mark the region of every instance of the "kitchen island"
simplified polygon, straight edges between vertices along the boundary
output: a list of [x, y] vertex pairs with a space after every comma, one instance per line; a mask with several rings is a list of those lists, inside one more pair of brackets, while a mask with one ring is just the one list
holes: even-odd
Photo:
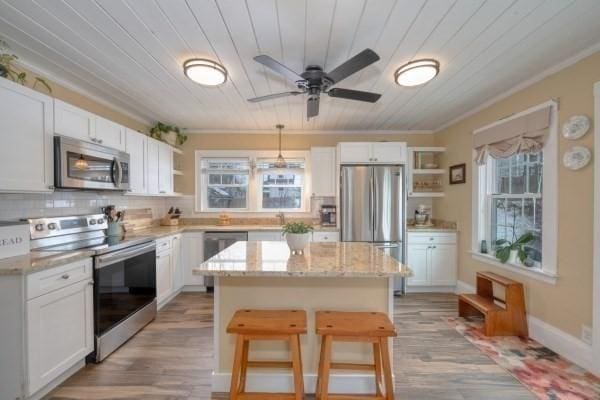
[[[214, 368], [212, 380], [212, 392], [228, 392], [235, 344], [235, 337], [226, 333], [226, 326], [237, 309], [282, 309], [301, 308], [308, 312], [308, 334], [301, 337], [301, 343], [306, 393], [314, 393], [320, 342], [314, 332], [314, 313], [319, 310], [362, 311], [373, 311], [384, 312], [393, 317], [394, 276], [410, 276], [411, 272], [407, 267], [368, 243], [335, 242], [329, 243], [310, 243], [303, 255], [291, 255], [286, 242], [253, 241], [236, 243], [200, 265], [192, 273], [215, 277], [214, 318]], [[250, 370], [248, 374], [247, 390], [276, 392], [291, 391], [293, 386], [291, 372], [284, 370], [261, 372]], [[358, 393], [373, 392], [375, 379], [369, 374], [344, 371], [332, 374], [330, 384], [331, 392]], [[359, 343], [336, 343], [334, 347], [335, 361], [372, 362], [371, 345]], [[273, 342], [260, 342], [251, 344], [250, 359], [288, 359], [288, 350], [284, 344]]]

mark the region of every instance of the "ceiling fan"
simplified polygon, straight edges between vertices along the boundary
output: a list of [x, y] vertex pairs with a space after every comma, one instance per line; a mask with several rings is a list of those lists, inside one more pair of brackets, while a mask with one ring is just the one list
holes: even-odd
[[327, 74], [320, 66], [312, 65], [307, 66], [304, 72], [300, 75], [267, 55], [254, 56], [254, 60], [278, 73], [294, 84], [299, 90], [274, 94], [248, 99], [248, 101], [253, 103], [290, 96], [296, 96], [302, 94], [308, 94], [307, 105], [307, 119], [317, 116], [319, 112], [320, 93], [325, 93], [332, 97], [375, 103], [380, 98], [382, 94], [356, 90], [330, 87], [379, 60], [379, 56], [372, 49], [365, 49]]

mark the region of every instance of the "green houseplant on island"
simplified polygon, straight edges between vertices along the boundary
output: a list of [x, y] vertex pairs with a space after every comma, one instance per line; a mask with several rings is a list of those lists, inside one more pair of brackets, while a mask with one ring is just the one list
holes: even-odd
[[304, 250], [310, 241], [310, 233], [313, 229], [312, 225], [307, 224], [302, 222], [287, 222], [283, 227], [283, 233], [282, 233], [285, 237], [292, 254], [303, 254]]

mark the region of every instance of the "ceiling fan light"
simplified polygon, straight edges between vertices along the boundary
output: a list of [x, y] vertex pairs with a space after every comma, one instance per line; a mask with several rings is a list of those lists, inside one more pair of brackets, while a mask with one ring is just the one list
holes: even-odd
[[402, 66], [395, 71], [394, 76], [395, 82], [399, 85], [409, 87], [421, 85], [433, 79], [439, 72], [439, 61], [432, 59], [424, 59], [420, 60], [416, 60], [408, 63]]
[[226, 82], [227, 78], [227, 70], [222, 65], [207, 59], [190, 59], [185, 61], [183, 66], [185, 75], [191, 80], [199, 84], [206, 86], [217, 86]]

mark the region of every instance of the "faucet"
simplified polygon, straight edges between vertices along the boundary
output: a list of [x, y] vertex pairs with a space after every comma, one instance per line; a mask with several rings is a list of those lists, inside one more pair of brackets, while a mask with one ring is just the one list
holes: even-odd
[[279, 217], [280, 223], [280, 225], [284, 225], [285, 223], [285, 217], [284, 213], [280, 211], [277, 215], [276, 213], [276, 217]]

